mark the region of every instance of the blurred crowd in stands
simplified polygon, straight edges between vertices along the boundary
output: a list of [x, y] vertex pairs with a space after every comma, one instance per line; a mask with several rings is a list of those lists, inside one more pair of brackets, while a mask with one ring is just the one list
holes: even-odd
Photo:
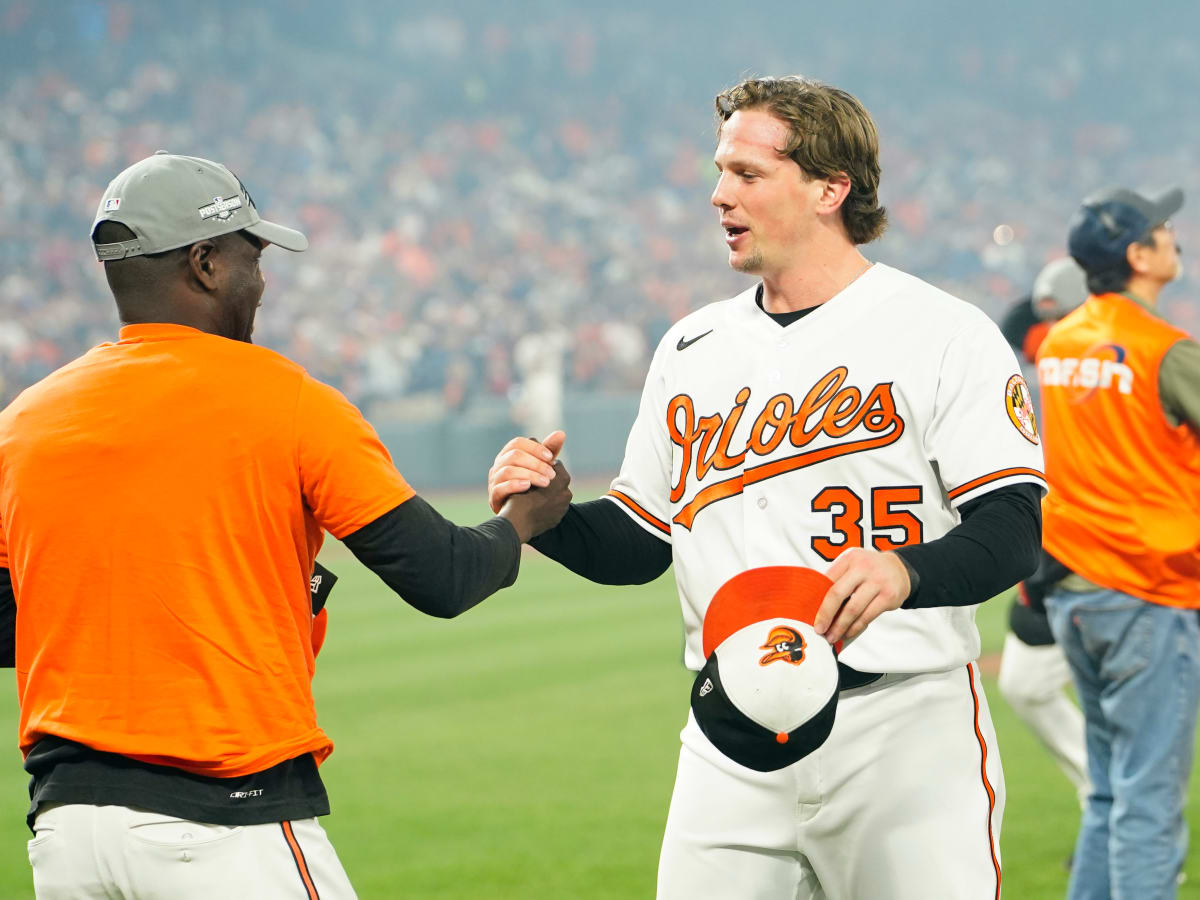
[[[883, 145], [882, 193], [892, 227], [867, 256], [898, 265], [998, 315], [1029, 287], [1042, 263], [1064, 252], [1066, 220], [1086, 193], [1117, 181], [1150, 188], [1180, 183], [1191, 196], [1176, 227], [1187, 264], [1200, 238], [1200, 116], [1183, 114], [1200, 79], [1200, 45], [1185, 33], [1136, 63], [1158, 92], [1126, 86], [1120, 36], [1059, 35], [1051, 46], [979, 35], [949, 43], [935, 34], [898, 41], [886, 21], [855, 36], [805, 43], [800, 25], [713, 43], [720, 21], [676, 20], [652, 8], [531, 4], [526, 12], [467, 2], [458, 12], [365, 1], [340, 8], [300, 1], [251, 10], [231, 4], [0, 1], [0, 403], [93, 344], [114, 338], [117, 318], [87, 238], [97, 199], [112, 175], [157, 149], [214, 158], [239, 173], [267, 218], [304, 229], [312, 249], [298, 256], [271, 249], [263, 259], [268, 286], [254, 336], [344, 391], [372, 415], [418, 417], [512, 403], [520, 383], [550, 355], [560, 365], [567, 390], [637, 390], [656, 343], [669, 324], [700, 304], [733, 295], [750, 282], [727, 268], [717, 213], [707, 204], [713, 181], [711, 96], [747, 73], [801, 72], [856, 92], [877, 118]], [[1169, 318], [1197, 331], [1196, 278], [1187, 274], [1162, 300]]]

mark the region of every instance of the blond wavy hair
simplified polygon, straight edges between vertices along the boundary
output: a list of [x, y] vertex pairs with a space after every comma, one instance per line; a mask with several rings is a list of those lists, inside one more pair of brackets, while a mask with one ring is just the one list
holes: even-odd
[[854, 96], [830, 85], [798, 76], [749, 78], [717, 95], [715, 102], [718, 139], [725, 122], [738, 110], [763, 109], [786, 124], [789, 131], [786, 146], [777, 149], [780, 154], [792, 158], [808, 178], [827, 178], [843, 172], [850, 179], [850, 191], [841, 208], [842, 218], [850, 238], [856, 245], [870, 242], [882, 235], [887, 225], [887, 213], [877, 200], [880, 175], [878, 134], [871, 116]]

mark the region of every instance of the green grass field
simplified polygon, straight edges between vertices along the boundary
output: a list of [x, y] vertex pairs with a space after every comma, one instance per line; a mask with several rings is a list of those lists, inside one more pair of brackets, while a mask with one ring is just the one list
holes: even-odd
[[[690, 677], [680, 664], [681, 630], [672, 576], [639, 588], [603, 588], [577, 578], [534, 553], [526, 554], [519, 583], [456, 621], [433, 620], [410, 610], [335, 543], [322, 558], [341, 578], [330, 600], [330, 632], [318, 666], [316, 688], [321, 721], [338, 746], [323, 769], [334, 811], [324, 822], [361, 897], [497, 900], [652, 898], [658, 848], [670, 796]], [[993, 681], [987, 685], [1007, 776], [1008, 802], [1003, 834], [1006, 898], [1062, 897], [1067, 877], [1062, 864], [1073, 844], [1078, 814], [1071, 787], [997, 694]], [[15, 746], [16, 694], [11, 685], [0, 706], [0, 725], [11, 738], [0, 771], [0, 899], [32, 896], [24, 849], [26, 782]], [[1008, 601], [1000, 599], [982, 607], [979, 618], [987, 653], [1000, 650]], [[486, 511], [475, 502], [446, 498], [434, 503], [460, 522], [479, 521]], [[1181, 897], [1200, 897], [1200, 852], [1191, 853]], [[1190, 809], [1193, 821], [1200, 804], [1194, 789]]]

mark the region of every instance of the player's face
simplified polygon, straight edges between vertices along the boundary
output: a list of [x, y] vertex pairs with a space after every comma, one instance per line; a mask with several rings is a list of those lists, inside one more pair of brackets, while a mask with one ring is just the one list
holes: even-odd
[[723, 125], [714, 159], [719, 175], [711, 201], [718, 210], [729, 251], [729, 265], [737, 270], [772, 277], [788, 269], [803, 259], [806, 246], [817, 225], [816, 204], [825, 185], [824, 181], [808, 179], [796, 162], [777, 151], [787, 143], [788, 129], [785, 123], [764, 109], [737, 110]]
[[225, 257], [225, 277], [223, 286], [224, 302], [224, 336], [249, 343], [253, 330], [255, 315], [265, 288], [265, 280], [259, 262], [264, 245], [254, 237], [241, 233], [228, 235], [221, 248]]

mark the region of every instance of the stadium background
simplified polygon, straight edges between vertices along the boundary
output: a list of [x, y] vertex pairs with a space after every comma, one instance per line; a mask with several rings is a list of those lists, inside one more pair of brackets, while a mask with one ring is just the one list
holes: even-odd
[[[1046, 260], [1063, 253], [1065, 222], [1083, 195], [1104, 184], [1182, 185], [1191, 199], [1175, 223], [1189, 268], [1200, 236], [1200, 5], [1190, 2], [957, 4], [920, 0], [847, 6], [806, 3], [460, 2], [433, 5], [376, 1], [228, 3], [0, 0], [0, 403], [117, 329], [116, 317], [86, 235], [101, 189], [118, 170], [159, 148], [218, 159], [240, 174], [267, 217], [305, 229], [313, 247], [300, 257], [273, 250], [263, 259], [268, 285], [255, 336], [346, 392], [376, 424], [410, 482], [464, 522], [483, 518], [482, 480], [497, 447], [560, 404], [574, 472], [600, 479], [614, 472], [651, 350], [669, 324], [697, 305], [737, 292], [746, 282], [726, 268], [720, 231], [710, 206], [713, 94], [748, 73], [802, 72], [852, 90], [876, 116], [884, 146], [882, 195], [893, 225], [867, 255], [912, 272], [1000, 316]], [[670, 576], [635, 591], [595, 588], [530, 555], [520, 584], [456, 623], [431, 622], [404, 608], [334, 545], [325, 559], [341, 576], [317, 681], [322, 720], [340, 746], [326, 767], [335, 812], [326, 823], [364, 897], [649, 897], [688, 681], [678, 662], [678, 614]], [[1069, 787], [991, 690], [1010, 791], [1003, 839], [1008, 897], [1059, 897], [1077, 817]], [[11, 746], [0, 769], [0, 898], [27, 895], [20, 757]], [[1188, 272], [1160, 300], [1169, 319], [1198, 331], [1197, 276]], [[987, 650], [999, 650], [1007, 602], [998, 598], [979, 613]], [[12, 692], [0, 699], [1, 733], [16, 735]], [[1183, 896], [1200, 896], [1200, 862], [1193, 852]]]

